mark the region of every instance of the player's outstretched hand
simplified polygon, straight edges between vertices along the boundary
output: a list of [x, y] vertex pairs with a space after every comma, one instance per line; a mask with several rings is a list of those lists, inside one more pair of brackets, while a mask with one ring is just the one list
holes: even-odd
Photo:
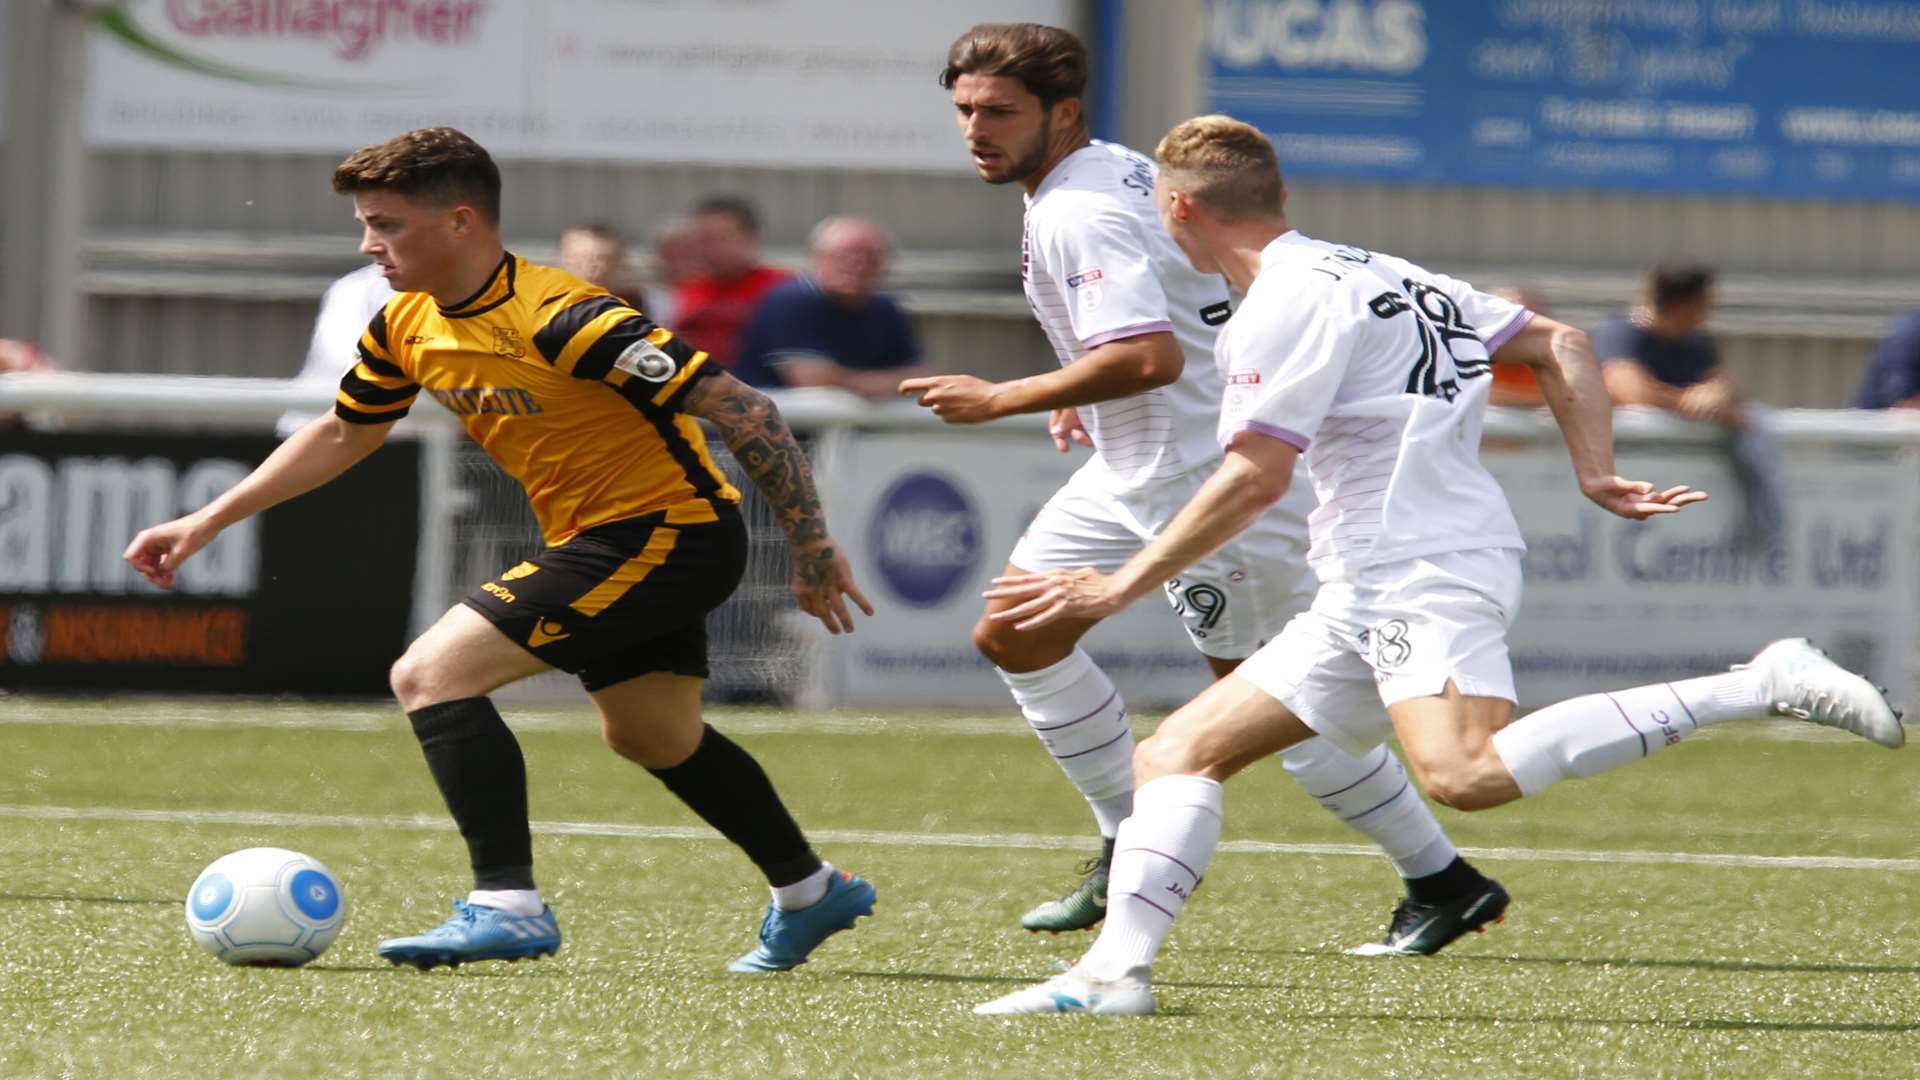
[[997, 419], [1001, 415], [995, 406], [996, 384], [968, 375], [936, 375], [902, 380], [898, 391], [904, 396], [919, 396], [918, 402], [948, 423], [971, 424]]
[[142, 530], [132, 541], [122, 556], [147, 580], [162, 589], [171, 589], [177, 569], [184, 560], [202, 548], [213, 538], [190, 517], [184, 517]]
[[794, 552], [792, 591], [798, 605], [802, 610], [818, 619], [834, 634], [854, 632], [855, 625], [847, 604], [848, 598], [870, 618], [875, 610], [855, 582], [847, 559], [838, 546], [829, 539]]
[[1049, 433], [1058, 451], [1062, 453], [1069, 452], [1073, 443], [1092, 449], [1094, 442], [1082, 423], [1075, 408], [1068, 407], [1054, 410], [1050, 414]]
[[1630, 481], [1618, 476], [1608, 476], [1595, 481], [1582, 484], [1582, 490], [1592, 501], [1611, 513], [1633, 520], [1643, 520], [1658, 515], [1675, 513], [1687, 506], [1708, 500], [1709, 494], [1683, 485], [1656, 491], [1650, 482]]
[[994, 621], [1013, 622], [1018, 630], [1027, 630], [1063, 619], [1104, 619], [1125, 607], [1124, 599], [1111, 592], [1109, 580], [1089, 567], [1073, 570], [1060, 570], [996, 577], [983, 597], [992, 600], [1020, 600], [1025, 601], [990, 616]]

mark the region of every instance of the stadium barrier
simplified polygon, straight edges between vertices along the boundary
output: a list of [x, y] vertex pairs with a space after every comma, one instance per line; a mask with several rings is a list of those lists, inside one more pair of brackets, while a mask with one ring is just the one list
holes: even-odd
[[[1740, 494], [1712, 428], [1633, 408], [1615, 414], [1620, 471], [1627, 476], [1706, 488], [1716, 499], [1676, 517], [1636, 525], [1587, 505], [1574, 486], [1556, 428], [1544, 413], [1495, 409], [1489, 412], [1486, 459], [1508, 492], [1529, 542], [1526, 599], [1510, 637], [1523, 704], [1723, 668], [1775, 636], [1806, 634], [1887, 686], [1915, 689], [1913, 610], [1920, 579], [1920, 417], [1786, 409], [1769, 415], [1784, 444], [1789, 523], [1783, 544], [1757, 547], [1741, 532]], [[1005, 691], [969, 643], [980, 595], [1037, 507], [1086, 455], [1055, 452], [1037, 415], [976, 427], [951, 427], [907, 402], [872, 405], [833, 390], [776, 393], [792, 427], [806, 434], [834, 529], [879, 613], [850, 637], [831, 638], [786, 601], [784, 543], [745, 483], [756, 534], [746, 587], [714, 620], [715, 686], [725, 696], [795, 700], [815, 705], [999, 707]], [[409, 624], [417, 632], [463, 593], [539, 544], [521, 495], [461, 434], [451, 418], [429, 403], [402, 424], [397, 435], [418, 442], [419, 506]], [[157, 447], [177, 427], [265, 429], [285, 410], [323, 408], [332, 388], [282, 381], [76, 374], [0, 377], [0, 411], [65, 425], [149, 429]], [[1137, 706], [1177, 704], [1208, 678], [1179, 628], [1153, 600], [1099, 627], [1087, 644]], [[0, 485], [0, 563], [17, 557], [22, 534], [5, 508], [20, 497]], [[122, 515], [95, 526], [126, 535], [84, 537], [90, 552], [123, 545], [139, 523]], [[0, 456], [36, 453], [31, 431], [14, 435]], [[333, 545], [347, 551], [365, 537], [346, 535]]]

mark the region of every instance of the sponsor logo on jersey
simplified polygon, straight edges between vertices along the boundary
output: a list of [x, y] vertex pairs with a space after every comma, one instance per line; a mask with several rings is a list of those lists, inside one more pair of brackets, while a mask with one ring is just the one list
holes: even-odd
[[538, 415], [544, 411], [530, 392], [524, 388], [480, 386], [445, 389], [429, 388], [427, 392], [440, 404], [458, 416], [490, 414], [516, 416]]
[[494, 354], [503, 358], [516, 359], [525, 358], [526, 348], [517, 328], [498, 326], [493, 328], [494, 338]]
[[637, 341], [622, 352], [614, 362], [613, 367], [649, 382], [660, 383], [668, 381], [678, 369], [677, 361], [650, 342]]
[[900, 476], [882, 495], [868, 527], [869, 549], [875, 554], [882, 580], [899, 600], [918, 609], [938, 606], [959, 591], [977, 569], [982, 555], [984, 527], [980, 513], [957, 485], [937, 472], [917, 471]]

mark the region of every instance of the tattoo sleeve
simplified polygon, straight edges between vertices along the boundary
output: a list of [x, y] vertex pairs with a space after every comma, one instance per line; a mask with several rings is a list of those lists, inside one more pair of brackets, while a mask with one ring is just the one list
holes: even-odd
[[812, 478], [808, 460], [771, 399], [726, 373], [705, 378], [688, 390], [681, 406], [685, 412], [710, 422], [775, 513], [795, 550], [796, 574], [811, 584], [821, 583], [833, 567], [834, 548], [820, 545], [828, 536], [824, 512]]

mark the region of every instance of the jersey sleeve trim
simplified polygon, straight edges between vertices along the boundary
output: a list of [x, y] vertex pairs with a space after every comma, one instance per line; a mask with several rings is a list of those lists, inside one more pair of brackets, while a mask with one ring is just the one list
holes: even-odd
[[396, 365], [375, 355], [362, 344], [358, 348], [359, 361], [374, 375], [387, 380], [402, 379], [406, 378], [404, 371]]
[[406, 416], [410, 408], [411, 400], [395, 405], [377, 409], [367, 409], [353, 402], [343, 392], [337, 396], [334, 411], [335, 415], [345, 422], [367, 425], [387, 423], [396, 421]]
[[1489, 357], [1507, 343], [1531, 322], [1536, 313], [1528, 309], [1523, 309], [1503, 327], [1485, 340], [1485, 347]]
[[569, 371], [582, 353], [596, 340], [597, 336], [585, 336], [581, 333], [592, 323], [611, 312], [629, 310], [623, 301], [610, 295], [599, 294], [590, 296], [556, 312], [533, 336], [534, 346], [549, 363], [564, 371]]
[[1169, 321], [1162, 320], [1131, 325], [1103, 332], [1082, 341], [1082, 346], [1089, 350], [1113, 341], [1157, 333], [1172, 332], [1173, 326]]
[[1250, 432], [1284, 442], [1303, 453], [1309, 448], [1311, 440], [1307, 437], [1286, 428], [1254, 420], [1247, 420], [1220, 442], [1223, 448], [1231, 444], [1232, 436], [1244, 432]]
[[[652, 396], [650, 404], [656, 407], [664, 407], [694, 381], [701, 377], [716, 373], [718, 369], [710, 365], [710, 355], [703, 351], [694, 351], [691, 357], [682, 364], [679, 371]], [[667, 340], [671, 340], [671, 334], [661, 330]], [[655, 346], [663, 346], [666, 341], [658, 341]]]

